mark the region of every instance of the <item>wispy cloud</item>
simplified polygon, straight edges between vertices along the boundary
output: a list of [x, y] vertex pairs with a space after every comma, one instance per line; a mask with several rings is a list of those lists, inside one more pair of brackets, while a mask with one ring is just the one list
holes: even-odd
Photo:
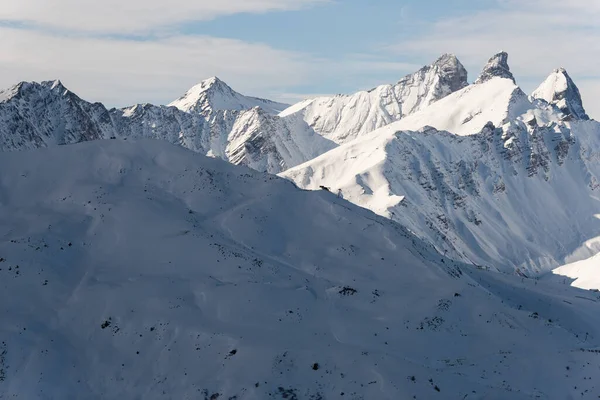
[[348, 86], [351, 92], [360, 89], [369, 89], [379, 83], [372, 75], [398, 70], [398, 77], [417, 69], [418, 65], [389, 62], [370, 56], [354, 54], [341, 58], [321, 58], [305, 53], [280, 50], [264, 44], [237, 40], [195, 35], [164, 36], [150, 40], [144, 40], [52, 34], [35, 30], [0, 27], [3, 49], [0, 53], [0, 88], [6, 88], [20, 81], [34, 81], [60, 79], [71, 89], [89, 101], [101, 101], [113, 106], [124, 106], [140, 102], [167, 103], [183, 94], [189, 87], [210, 76], [219, 76], [235, 89], [245, 94], [269, 97], [288, 102], [314, 96], [310, 91], [305, 94], [297, 91], [326, 85], [334, 80], [351, 82]]
[[273, 49], [267, 45], [248, 43], [242, 41], [201, 36], [177, 36], [148, 41], [122, 40], [100, 38], [57, 36], [17, 29], [0, 28], [3, 50], [0, 54], [0, 87], [6, 87], [23, 80], [38, 80], [60, 78], [79, 94], [91, 100], [102, 101], [117, 105], [124, 105], [139, 101], [168, 101], [176, 98], [199, 80], [218, 75], [240, 90], [251, 93], [259, 92], [263, 93], [274, 89], [297, 85], [307, 80], [311, 64], [302, 54]]
[[600, 29], [597, 22], [600, 15], [600, 3], [587, 0], [572, 0], [568, 1], [556, 0], [498, 0], [497, 6], [493, 9], [471, 13], [457, 18], [443, 19], [426, 25], [423, 35], [388, 47], [397, 54], [426, 56], [431, 57], [444, 52], [455, 52], [472, 72], [471, 79], [475, 78], [476, 72], [495, 51], [504, 50], [510, 54], [510, 65], [520, 83], [529, 91], [556, 67], [565, 67], [573, 77], [585, 78], [586, 85], [580, 84], [586, 105], [592, 115], [600, 115], [600, 105], [596, 106], [596, 99], [600, 98], [599, 85], [594, 82], [600, 80]]
[[274, 11], [295, 10], [305, 7], [329, 2], [331, 0], [3, 0], [0, 4], [0, 21], [10, 21], [30, 24], [34, 26], [74, 31], [102, 33], [125, 34], [144, 33], [186, 22], [213, 19], [220, 16], [241, 13], [261, 13]]

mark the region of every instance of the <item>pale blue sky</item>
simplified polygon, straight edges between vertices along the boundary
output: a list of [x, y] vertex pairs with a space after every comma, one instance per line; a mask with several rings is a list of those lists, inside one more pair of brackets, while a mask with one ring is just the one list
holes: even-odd
[[565, 66], [582, 90], [587, 107], [592, 115], [600, 115], [596, 100], [600, 94], [600, 31], [596, 22], [600, 16], [600, 5], [584, 0], [419, 0], [221, 0], [217, 2], [206, 0], [128, 0], [5, 0], [0, 3], [0, 35], [4, 49], [0, 54], [0, 86], [5, 87], [22, 80], [41, 80], [58, 78], [84, 98], [117, 106], [140, 102], [167, 103], [201, 80], [217, 74], [239, 92], [291, 102], [317, 94], [349, 93], [396, 81], [446, 52], [455, 53], [468, 68], [470, 80], [474, 80], [487, 59], [499, 50], [509, 51], [512, 70], [525, 91], [531, 91], [556, 67]]

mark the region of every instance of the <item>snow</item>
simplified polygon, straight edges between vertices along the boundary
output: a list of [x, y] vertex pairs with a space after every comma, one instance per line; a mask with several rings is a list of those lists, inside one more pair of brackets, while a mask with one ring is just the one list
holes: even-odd
[[536, 98], [543, 99], [549, 102], [552, 102], [556, 93], [565, 92], [568, 88], [567, 80], [566, 77], [561, 69], [557, 69], [533, 92], [532, 96]]
[[579, 90], [564, 68], [554, 69], [552, 74], [532, 93], [532, 97], [543, 100], [558, 107], [558, 109], [566, 115], [579, 119], [587, 120], [589, 118], [585, 112]]
[[286, 118], [295, 114], [299, 115], [318, 133], [328, 139], [340, 144], [350, 141], [396, 121], [427, 106], [457, 90], [461, 89], [467, 85], [467, 73], [462, 65], [454, 55], [445, 54], [429, 66], [424, 67], [413, 74], [407, 76], [394, 85], [383, 85], [368, 91], [363, 91], [350, 95], [339, 95], [332, 97], [321, 97], [303, 101], [283, 111], [279, 116]]
[[418, 130], [426, 126], [431, 126], [439, 130], [444, 130], [459, 135], [470, 135], [479, 133], [488, 122], [492, 122], [496, 126], [501, 126], [512, 117], [524, 113], [530, 105], [525, 95], [512, 80], [504, 78], [494, 78], [484, 83], [469, 86], [445, 98], [418, 112], [404, 118], [392, 126], [394, 130]]
[[469, 399], [592, 398], [600, 389], [594, 375], [600, 366], [600, 298], [596, 295], [563, 285], [489, 273], [444, 259], [401, 226], [325, 192], [301, 191], [285, 180], [202, 156], [163, 141], [102, 140], [38, 150], [3, 154], [0, 163], [0, 397], [35, 399], [64, 398], [108, 399], [220, 398], [229, 399], [366, 399], [451, 398]]
[[256, 107], [260, 107], [272, 114], [277, 114], [287, 108], [289, 105], [268, 100], [245, 96], [236, 92], [217, 77], [212, 77], [196, 85], [186, 92], [183, 96], [168, 105], [186, 112], [201, 112], [231, 110], [247, 110]]
[[17, 92], [18, 90], [18, 86], [15, 86], [10, 88], [0, 91], [0, 103], [2, 103], [6, 102], [12, 98]]
[[[510, 79], [494, 78], [484, 83], [470, 86], [439, 101], [422, 111], [342, 146], [280, 174], [305, 189], [318, 190], [321, 185], [342, 191], [345, 199], [400, 223], [450, 257], [505, 272], [541, 276], [564, 264], [574, 254], [590, 256], [578, 251], [587, 241], [600, 236], [600, 221], [593, 216], [600, 213], [597, 191], [600, 172], [600, 124], [593, 121], [561, 122], [561, 115], [545, 103], [530, 101]], [[463, 125], [455, 123], [476, 109], [482, 113]], [[425, 122], [451, 132], [437, 130], [431, 126], [419, 129]], [[490, 120], [499, 126], [483, 126]]]
[[[258, 170], [276, 173], [309, 160], [335, 147], [334, 143], [318, 135], [301, 119], [293, 117], [283, 119], [276, 116], [269, 109], [278, 103], [245, 97], [235, 92], [223, 82], [213, 79], [205, 82], [206, 91], [197, 105], [203, 112], [186, 112], [174, 107], [156, 106], [149, 104], [139, 104], [119, 110], [115, 109], [108, 110], [101, 104], [87, 102], [66, 89], [58, 80], [40, 83], [24, 83], [3, 93], [5, 101], [0, 103], [0, 150], [20, 150], [108, 138], [146, 138], [161, 139], [183, 146], [199, 153], [215, 155], [233, 163], [245, 165]], [[225, 106], [239, 109], [217, 110]], [[255, 103], [267, 108], [254, 107]]]
[[573, 279], [571, 285], [582, 289], [591, 289], [600, 290], [600, 253], [591, 258], [562, 266], [554, 270], [553, 273], [557, 275]]

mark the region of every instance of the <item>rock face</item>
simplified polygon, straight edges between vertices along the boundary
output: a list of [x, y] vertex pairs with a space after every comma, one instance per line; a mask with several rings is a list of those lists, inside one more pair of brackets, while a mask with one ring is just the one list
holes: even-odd
[[90, 103], [80, 98], [63, 86], [59, 81], [38, 83], [23, 83], [0, 93], [0, 150], [18, 150], [112, 138], [150, 138], [166, 140], [200, 153], [218, 157], [262, 171], [277, 173], [311, 159], [335, 147], [334, 143], [316, 134], [304, 122], [294, 118], [284, 120], [273, 113], [287, 105], [260, 99], [247, 97], [235, 92], [221, 80], [213, 78], [198, 85], [173, 104], [177, 106], [157, 106], [149, 104], [141, 104], [126, 108], [108, 110], [100, 103]]
[[494, 78], [502, 78], [509, 79], [515, 82], [514, 77], [510, 71], [510, 68], [508, 64], [508, 54], [505, 52], [500, 52], [492, 57], [490, 59], [475, 83], [478, 84], [486, 82]]
[[423, 110], [366, 136], [345, 144], [315, 159], [280, 174], [304, 188], [317, 190], [321, 186], [342, 190], [344, 198], [399, 222], [452, 258], [506, 272], [537, 276], [564, 264], [576, 252], [580, 258], [593, 255], [593, 249], [583, 249], [584, 243], [600, 236], [600, 221], [592, 216], [600, 214], [600, 204], [597, 200], [600, 179], [600, 123], [575, 118], [565, 122], [564, 114], [553, 105], [528, 98], [503, 71], [509, 67], [497, 68], [507, 57], [493, 57], [493, 67], [485, 70], [485, 79], [448, 96]]
[[[314, 100], [291, 107], [285, 104], [239, 94], [217, 77], [210, 78], [195, 86], [168, 106], [140, 104], [122, 109], [107, 110], [102, 104], [86, 102], [65, 88], [60, 82], [24, 83], [0, 93], [0, 150], [17, 150], [107, 138], [147, 138], [164, 139], [200, 153], [218, 157], [262, 171], [277, 173], [307, 161], [337, 146], [336, 142], [341, 143], [395, 121], [428, 105], [467, 85], [467, 72], [455, 56], [446, 54], [434, 63], [404, 78], [395, 85], [383, 85], [369, 92], [361, 92], [356, 95]], [[277, 115], [283, 108], [288, 110]]]
[[60, 81], [48, 81], [40, 83], [31, 83], [23, 82], [7, 90], [0, 92], [0, 150], [14, 150], [27, 149], [85, 141], [101, 139], [112, 134], [112, 122], [110, 114], [106, 108], [98, 103], [89, 103], [82, 100], [64, 87]]
[[299, 114], [317, 133], [339, 144], [347, 142], [416, 112], [445, 97], [450, 94], [467, 86], [467, 72], [464, 67], [454, 55], [445, 54], [429, 66], [424, 67], [415, 73], [407, 76], [394, 85], [383, 85], [368, 91], [359, 92], [352, 95], [340, 95], [333, 97], [324, 97], [307, 100], [291, 107], [279, 115], [286, 117], [293, 114]]
[[578, 88], [564, 68], [554, 69], [552, 74], [532, 93], [532, 97], [543, 100], [556, 106], [564, 114], [566, 118], [573, 118], [583, 120], [590, 119], [586, 113], [583, 104], [580, 93]]

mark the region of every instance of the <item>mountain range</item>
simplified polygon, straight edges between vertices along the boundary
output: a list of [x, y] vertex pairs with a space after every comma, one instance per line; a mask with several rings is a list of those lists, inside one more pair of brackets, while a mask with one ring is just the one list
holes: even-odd
[[455, 56], [447, 53], [433, 63], [393, 84], [354, 94], [308, 99], [293, 106], [239, 94], [216, 77], [203, 81], [167, 106], [140, 104], [122, 109], [108, 109], [101, 104], [86, 102], [64, 87], [60, 81], [21, 84], [0, 93], [0, 149], [10, 151], [110, 138], [126, 140], [145, 138], [162, 139], [194, 151], [263, 172], [278, 173], [305, 189], [330, 188], [352, 202], [399, 222], [448, 257], [489, 269], [528, 276], [542, 276], [562, 265], [592, 257], [600, 251], [597, 194], [600, 125], [586, 114], [577, 86], [563, 68], [556, 69], [529, 97], [521, 90], [511, 72], [506, 52], [493, 56], [473, 84], [469, 84], [465, 68]]
[[492, 57], [476, 82], [401, 120], [341, 146], [313, 160], [284, 172], [282, 176], [292, 179], [302, 188], [317, 189], [324, 186], [341, 191], [346, 199], [397, 221], [450, 257], [491, 269], [529, 276], [540, 276], [565, 263], [593, 256], [599, 251], [600, 225], [600, 204], [598, 200], [599, 176], [600, 124], [586, 116], [578, 89], [564, 69], [558, 69], [529, 97], [516, 84], [508, 65], [506, 52]]
[[15, 399], [273, 399], [286, 400], [349, 399], [591, 399], [599, 394], [600, 295], [562, 284], [493, 273], [446, 258], [403, 226], [325, 191], [303, 191], [281, 178], [197, 154], [164, 141], [148, 140], [98, 140], [31, 151], [3, 153], [0, 160], [0, 398]]

